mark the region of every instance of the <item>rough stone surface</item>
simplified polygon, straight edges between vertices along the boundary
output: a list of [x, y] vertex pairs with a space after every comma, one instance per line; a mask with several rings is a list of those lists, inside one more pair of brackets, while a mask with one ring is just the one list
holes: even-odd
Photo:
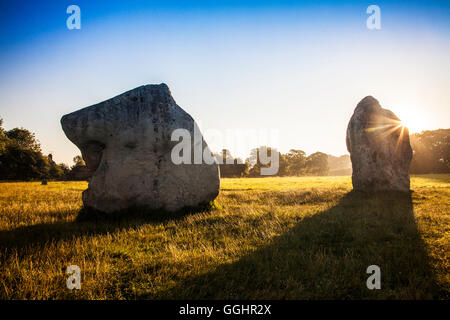
[[377, 100], [370, 96], [368, 96], [359, 102], [348, 125], [346, 138], [347, 148], [351, 155], [352, 167], [352, 182], [354, 190], [370, 191], [385, 190], [410, 191], [409, 167], [412, 157], [412, 150], [410, 144], [408, 128], [402, 126], [400, 120], [394, 113], [389, 110], [382, 108]]
[[[189, 131], [193, 138], [196, 125], [192, 117], [176, 104], [166, 84], [142, 86], [100, 103], [63, 116], [61, 120], [62, 127], [66, 135], [80, 150], [88, 168], [93, 172], [88, 189], [84, 191], [82, 197], [85, 207], [105, 212], [111, 212], [132, 207], [141, 207], [174, 211], [187, 207], [200, 205], [214, 199], [219, 193], [220, 182], [217, 164], [174, 164], [171, 159], [172, 148], [179, 141], [171, 141], [171, 135], [174, 129], [184, 128]], [[202, 140], [202, 149], [208, 148], [206, 141]], [[194, 139], [192, 139], [192, 149], [194, 146]]]

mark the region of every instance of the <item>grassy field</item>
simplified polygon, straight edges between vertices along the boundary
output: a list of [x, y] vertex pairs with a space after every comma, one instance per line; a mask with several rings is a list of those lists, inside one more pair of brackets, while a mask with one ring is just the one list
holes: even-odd
[[[325, 177], [222, 179], [220, 194], [212, 208], [190, 213], [148, 216], [137, 213], [104, 219], [80, 219], [81, 193], [88, 185], [84, 182], [51, 182], [46, 186], [35, 183], [0, 183], [0, 299], [221, 299], [448, 299], [450, 290], [450, 175], [412, 176], [412, 195], [392, 193], [362, 194], [351, 192], [351, 177]], [[81, 290], [67, 290], [65, 269], [72, 264], [80, 266], [82, 274]], [[367, 266], [375, 264], [381, 268], [381, 290], [367, 290]]]

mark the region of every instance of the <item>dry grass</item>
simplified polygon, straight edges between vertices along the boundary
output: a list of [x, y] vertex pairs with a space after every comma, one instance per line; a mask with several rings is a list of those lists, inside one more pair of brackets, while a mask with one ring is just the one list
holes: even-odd
[[[235, 179], [221, 179], [221, 192], [213, 208], [191, 213], [151, 216], [133, 213], [104, 220], [76, 220], [82, 206], [81, 193], [88, 185], [83, 182], [51, 182], [46, 187], [36, 183], [0, 183], [0, 299], [142, 299], [180, 298], [199, 299], [208, 298], [279, 299], [448, 299], [450, 290], [450, 218], [450, 175], [426, 175], [412, 178], [412, 196], [397, 193], [361, 194], [351, 192], [351, 177], [319, 177]], [[373, 264], [380, 265], [382, 274], [382, 290], [368, 290], [366, 286], [366, 267]], [[82, 289], [67, 290], [65, 268], [72, 264], [80, 266], [82, 273]]]

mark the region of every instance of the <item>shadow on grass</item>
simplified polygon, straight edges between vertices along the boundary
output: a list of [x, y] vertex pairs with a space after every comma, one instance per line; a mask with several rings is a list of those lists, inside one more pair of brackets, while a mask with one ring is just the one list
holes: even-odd
[[[337, 205], [325, 211], [303, 219], [286, 233], [274, 238], [270, 244], [242, 257], [236, 262], [219, 266], [212, 272], [183, 279], [170, 289], [159, 291], [155, 296], [142, 293], [130, 298], [145, 299], [428, 299], [445, 298], [446, 293], [438, 287], [433, 270], [428, 263], [429, 259], [415, 222], [410, 194], [398, 193], [385, 193], [369, 194], [350, 192], [344, 196]], [[365, 284], [369, 275], [366, 271], [369, 265], [378, 265], [381, 269], [381, 290], [369, 290]], [[132, 274], [122, 274], [123, 278], [132, 278], [138, 275], [140, 271], [135, 269]]]
[[183, 218], [188, 215], [211, 210], [215, 205], [214, 202], [196, 207], [188, 207], [178, 211], [170, 212], [163, 210], [150, 210], [143, 208], [132, 208], [111, 213], [105, 213], [89, 208], [82, 208], [79, 212], [74, 222], [67, 222], [45, 223], [16, 228], [11, 230], [6, 230], [0, 231], [0, 253], [2, 249], [11, 249], [15, 248], [19, 250], [26, 246], [42, 246], [49, 242], [74, 239], [83, 236], [92, 236], [110, 233], [126, 229], [138, 227], [144, 224], [154, 224], [163, 223], [172, 220], [178, 220]]

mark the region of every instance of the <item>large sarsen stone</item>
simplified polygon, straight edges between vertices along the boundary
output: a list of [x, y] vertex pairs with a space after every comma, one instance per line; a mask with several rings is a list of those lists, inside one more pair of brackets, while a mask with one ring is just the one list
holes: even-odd
[[368, 96], [359, 102], [348, 125], [346, 138], [347, 148], [350, 153], [353, 171], [352, 176], [353, 189], [358, 190], [369, 191], [386, 190], [409, 191], [410, 187], [409, 168], [412, 157], [412, 151], [409, 138], [409, 132], [407, 128], [401, 125], [400, 119], [391, 111], [382, 108], [377, 100], [370, 96]]
[[[171, 158], [171, 150], [179, 141], [171, 141], [172, 132], [177, 129], [185, 129], [194, 137], [194, 131], [199, 132], [197, 126], [192, 117], [176, 104], [166, 84], [142, 86], [100, 103], [63, 116], [61, 120], [62, 127], [66, 135], [80, 150], [88, 168], [93, 172], [88, 189], [83, 192], [82, 199], [86, 207], [105, 212], [110, 212], [133, 207], [141, 207], [174, 211], [189, 206], [197, 206], [215, 199], [219, 192], [220, 183], [218, 165], [214, 163], [188, 164], [189, 163], [174, 164]], [[201, 149], [210, 152], [205, 141], [200, 138]], [[194, 149], [194, 138], [189, 145]]]

